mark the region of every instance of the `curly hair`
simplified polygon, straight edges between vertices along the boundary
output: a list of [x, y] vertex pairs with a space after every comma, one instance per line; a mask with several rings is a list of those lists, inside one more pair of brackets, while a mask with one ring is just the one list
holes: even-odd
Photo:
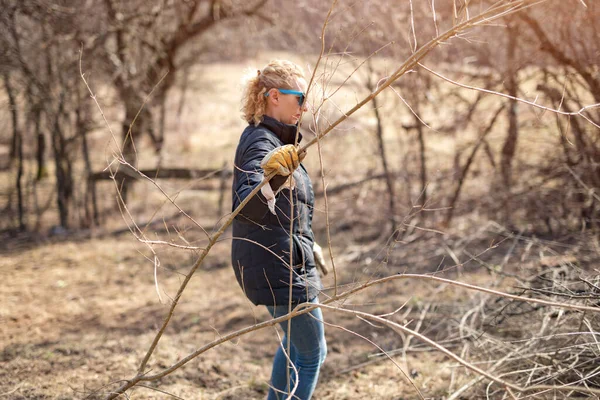
[[286, 60], [273, 60], [266, 65], [262, 70], [258, 70], [257, 74], [253, 73], [246, 79], [242, 102], [241, 110], [245, 121], [257, 125], [261, 122], [266, 109], [267, 99], [264, 95], [267, 91], [273, 88], [294, 89], [292, 85], [295, 79], [304, 78], [303, 70], [298, 65]]

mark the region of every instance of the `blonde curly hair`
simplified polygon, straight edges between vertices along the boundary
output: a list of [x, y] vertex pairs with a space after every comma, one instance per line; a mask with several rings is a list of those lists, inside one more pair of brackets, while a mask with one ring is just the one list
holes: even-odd
[[261, 122], [266, 110], [267, 98], [264, 94], [269, 90], [273, 88], [292, 89], [295, 79], [304, 78], [304, 73], [301, 67], [287, 60], [273, 60], [266, 65], [263, 69], [251, 74], [245, 80], [245, 86], [242, 99], [242, 105], [241, 110], [245, 121], [257, 125]]

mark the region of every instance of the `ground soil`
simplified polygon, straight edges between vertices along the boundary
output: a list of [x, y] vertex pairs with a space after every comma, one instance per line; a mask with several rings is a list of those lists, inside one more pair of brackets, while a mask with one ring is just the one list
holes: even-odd
[[[0, 261], [0, 277], [4, 282], [0, 289], [2, 299], [0, 333], [0, 394], [9, 399], [61, 399], [84, 398], [97, 390], [105, 392], [112, 382], [131, 377], [167, 312], [169, 297], [174, 295], [185, 271], [190, 267], [194, 259], [193, 253], [172, 253], [168, 263], [173, 267], [158, 269], [158, 282], [162, 299], [161, 303], [156, 292], [152, 265], [142, 255], [143, 247], [128, 234], [115, 237], [76, 239], [67, 237], [41, 241], [24, 249], [15, 242], [13, 251], [6, 249]], [[193, 278], [167, 331], [150, 363], [152, 371], [158, 371], [221, 335], [269, 319], [266, 309], [249, 304], [235, 281], [232, 270], [227, 265], [228, 245], [219, 245], [206, 264]], [[415, 398], [415, 390], [409, 387], [401, 372], [392, 363], [379, 361], [371, 356], [379, 351], [366, 341], [371, 340], [388, 350], [401, 346], [400, 337], [384, 329], [368, 325], [355, 318], [325, 311], [329, 351], [315, 399], [346, 399], [375, 398], [386, 399]], [[222, 399], [263, 398], [266, 392], [271, 359], [277, 346], [277, 335], [272, 327], [245, 336], [202, 354], [182, 368], [150, 386], [186, 399]], [[435, 353], [423, 352], [408, 355], [409, 372], [420, 389], [432, 396], [442, 389], [451, 369], [440, 367], [449, 362]], [[405, 283], [382, 288], [352, 299], [357, 308], [374, 311], [397, 308], [413, 296], [426, 297], [431, 288], [413, 286], [408, 293]], [[170, 398], [156, 391], [139, 387], [130, 394], [132, 399]], [[357, 279], [341, 270], [339, 279], [349, 282]], [[332, 284], [332, 274], [325, 279], [327, 286]]]
[[[80, 234], [46, 237], [4, 237], [0, 262], [0, 296], [3, 300], [0, 309], [0, 394], [7, 399], [52, 399], [99, 398], [119, 381], [133, 377], [137, 367], [168, 311], [168, 304], [198, 253], [167, 248], [158, 253], [162, 263], [156, 274], [161, 298], [157, 294], [153, 266], [146, 247], [126, 232], [117, 235], [104, 231], [95, 233], [95, 238]], [[405, 355], [400, 351], [407, 338], [383, 327], [371, 324], [352, 316], [325, 311], [328, 354], [314, 399], [419, 399], [419, 395], [404, 374], [408, 375], [425, 398], [440, 399], [470, 376], [454, 362], [413, 339]], [[167, 330], [150, 362], [151, 372], [157, 372], [222, 335], [270, 318], [265, 309], [251, 305], [238, 287], [229, 264], [229, 241], [223, 241], [215, 247], [206, 262], [194, 275]], [[279, 341], [274, 327], [251, 333], [207, 351], [167, 377], [147, 385], [154, 389], [138, 387], [128, 394], [133, 399], [172, 399], [165, 392], [187, 399], [264, 399], [268, 386], [271, 360]], [[446, 255], [440, 240], [453, 246], [452, 242], [433, 234], [412, 243], [401, 243], [387, 252], [383, 243], [333, 248], [337, 258], [337, 279], [340, 289], [347, 289], [359, 282], [404, 272], [421, 273], [446, 270], [439, 275], [488, 287], [497, 277], [483, 265], [500, 264], [506, 253], [513, 259], [530, 252], [527, 245], [496, 238], [483, 231], [472, 233], [470, 249], [474, 254], [480, 250], [479, 262], [466, 263], [457, 268]], [[381, 285], [353, 297], [344, 304], [345, 308], [381, 314], [397, 311], [391, 318], [446, 344], [452, 350], [459, 351], [449, 325], [459, 319], [471, 302], [479, 302], [474, 294], [459, 288], [414, 280], [402, 280]], [[327, 289], [323, 296], [331, 295], [335, 276], [331, 273], [323, 279]], [[515, 263], [521, 273], [534, 272], [533, 264]], [[396, 365], [378, 354], [381, 348], [391, 353]], [[487, 247], [491, 242], [498, 242], [494, 249]], [[511, 272], [510, 261], [504, 271]]]

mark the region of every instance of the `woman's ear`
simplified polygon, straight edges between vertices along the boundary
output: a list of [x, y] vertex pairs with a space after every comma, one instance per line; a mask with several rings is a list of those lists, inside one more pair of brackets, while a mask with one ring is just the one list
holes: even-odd
[[267, 92], [268, 94], [267, 98], [268, 103], [270, 103], [274, 105], [277, 105], [279, 100], [279, 92], [277, 89], [273, 88]]

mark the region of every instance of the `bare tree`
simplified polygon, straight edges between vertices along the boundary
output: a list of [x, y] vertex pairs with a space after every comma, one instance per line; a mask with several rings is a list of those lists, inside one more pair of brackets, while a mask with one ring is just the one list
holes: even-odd
[[[251, 3], [215, 0], [208, 2], [197, 0], [182, 2], [174, 2], [158, 1], [153, 4], [144, 1], [104, 0], [106, 19], [109, 28], [106, 33], [108, 39], [104, 48], [107, 59], [112, 61], [109, 71], [120, 100], [125, 110], [125, 115], [122, 121], [122, 150], [125, 162], [132, 166], [136, 165], [136, 141], [143, 133], [147, 133], [151, 139], [156, 153], [160, 154], [164, 140], [164, 105], [167, 94], [176, 81], [178, 71], [196, 60], [201, 53], [193, 51], [182, 52], [185, 47], [222, 23], [242, 16], [247, 17], [259, 15], [266, 0], [257, 0]], [[126, 179], [120, 183], [122, 197], [126, 200], [129, 184]], [[162, 117], [157, 118], [157, 125], [153, 116], [153, 105], [157, 106]]]
[[[31, 134], [36, 140], [27, 142], [37, 142], [38, 180], [45, 175], [44, 156], [46, 149], [44, 131], [49, 132], [54, 165], [58, 209], [61, 227], [71, 226], [71, 211], [75, 182], [73, 164], [77, 154], [76, 145], [82, 132], [77, 130], [74, 122], [76, 98], [75, 93], [80, 82], [78, 78], [78, 45], [70, 29], [79, 25], [80, 16], [68, 2], [64, 2], [58, 7], [52, 7], [51, 3], [25, 1], [8, 7], [10, 18], [3, 21], [5, 30], [9, 33], [8, 50], [16, 63], [20, 84], [14, 89], [24, 94], [25, 114], [32, 119], [34, 128]], [[65, 52], [65, 47], [72, 49]]]
[[[377, 98], [375, 97], [372, 101], [373, 110], [376, 120], [376, 135], [379, 153], [383, 170], [387, 190], [388, 202], [388, 211], [391, 223], [391, 234], [395, 236], [397, 235], [396, 209], [396, 198], [394, 186], [394, 181], [390, 169], [385, 147], [382, 116], [381, 117], [380, 106]], [[371, 63], [369, 62], [368, 74], [366, 82], [366, 87], [371, 93], [376, 89], [373, 80], [374, 71]]]

